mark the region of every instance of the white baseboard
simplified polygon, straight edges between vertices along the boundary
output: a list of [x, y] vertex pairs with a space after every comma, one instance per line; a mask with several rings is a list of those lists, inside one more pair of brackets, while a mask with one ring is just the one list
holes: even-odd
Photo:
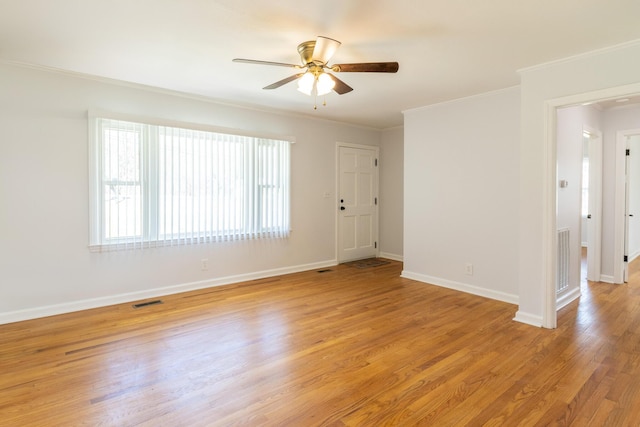
[[559, 310], [577, 299], [581, 296], [581, 292], [579, 288], [576, 288], [558, 298], [556, 305], [556, 310]]
[[187, 283], [135, 292], [88, 299], [59, 304], [0, 313], [0, 324], [5, 324], [45, 317], [78, 311], [154, 298], [185, 292], [270, 277], [304, 271], [319, 269], [337, 265], [337, 259], [320, 262], [274, 269], [213, 279], [209, 280]]
[[401, 277], [407, 278], [418, 281], [438, 286], [463, 292], [488, 298], [513, 304], [518, 304], [519, 300], [518, 296], [513, 294], [509, 294], [502, 292], [467, 284], [417, 273], [403, 270]]
[[403, 262], [403, 257], [404, 256], [395, 254], [384, 252], [380, 252], [378, 256], [381, 258], [384, 258], [393, 260], [401, 262]]
[[601, 275], [599, 281], [606, 283], [615, 283], [614, 278], [613, 276], [605, 275]]
[[538, 327], [542, 327], [543, 323], [543, 320], [541, 316], [531, 314], [531, 313], [522, 312], [520, 309], [516, 314], [513, 320], [522, 323]]

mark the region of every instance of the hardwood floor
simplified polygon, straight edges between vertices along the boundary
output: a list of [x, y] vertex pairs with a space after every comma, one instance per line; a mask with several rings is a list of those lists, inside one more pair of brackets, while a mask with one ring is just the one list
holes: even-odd
[[583, 283], [583, 297], [561, 311], [557, 330], [545, 330], [513, 322], [516, 306], [399, 278], [401, 263], [391, 262], [384, 266], [362, 269], [341, 265], [324, 272], [312, 271], [162, 298], [164, 303], [135, 309], [129, 304], [0, 326], [0, 426], [234, 426], [414, 426], [515, 426], [519, 425], [640, 426], [640, 267], [633, 265], [630, 284]]

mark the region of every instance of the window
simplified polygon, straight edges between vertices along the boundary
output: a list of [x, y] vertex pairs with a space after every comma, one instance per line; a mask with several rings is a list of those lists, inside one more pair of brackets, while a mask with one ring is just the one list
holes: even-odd
[[582, 170], [582, 207], [581, 209], [583, 218], [588, 216], [589, 210], [589, 157], [583, 157]]
[[286, 237], [289, 232], [289, 141], [244, 136], [102, 118], [95, 118], [93, 122], [93, 139], [91, 149], [91, 249], [98, 250], [154, 246], [266, 237]]

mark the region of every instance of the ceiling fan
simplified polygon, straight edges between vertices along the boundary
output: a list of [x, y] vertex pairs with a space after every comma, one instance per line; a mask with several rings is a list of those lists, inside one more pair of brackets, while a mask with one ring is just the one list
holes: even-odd
[[298, 80], [298, 90], [308, 95], [322, 96], [334, 91], [340, 95], [347, 93], [354, 89], [329, 72], [371, 72], [394, 73], [398, 71], [400, 65], [396, 62], [382, 62], [339, 64], [328, 65], [328, 62], [342, 43], [327, 37], [320, 36], [314, 41], [307, 41], [298, 45], [297, 49], [301, 59], [302, 65], [238, 58], [232, 60], [235, 62], [279, 66], [294, 68], [303, 71], [264, 87], [263, 89], [275, 89], [295, 80]]

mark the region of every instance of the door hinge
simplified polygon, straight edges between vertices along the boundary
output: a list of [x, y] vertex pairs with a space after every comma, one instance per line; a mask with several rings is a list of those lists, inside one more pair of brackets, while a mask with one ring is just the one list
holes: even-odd
[[374, 248], [378, 249], [377, 248], [377, 242], [374, 242]]
[[378, 204], [378, 200], [376, 196], [374, 199], [374, 204], [377, 205]]
[[626, 255], [624, 255], [624, 262], [628, 262], [628, 256]]
[[630, 149], [626, 149], [625, 154], [626, 156], [630, 156]]
[[375, 165], [377, 168], [378, 164], [378, 160], [376, 157], [375, 161]]

